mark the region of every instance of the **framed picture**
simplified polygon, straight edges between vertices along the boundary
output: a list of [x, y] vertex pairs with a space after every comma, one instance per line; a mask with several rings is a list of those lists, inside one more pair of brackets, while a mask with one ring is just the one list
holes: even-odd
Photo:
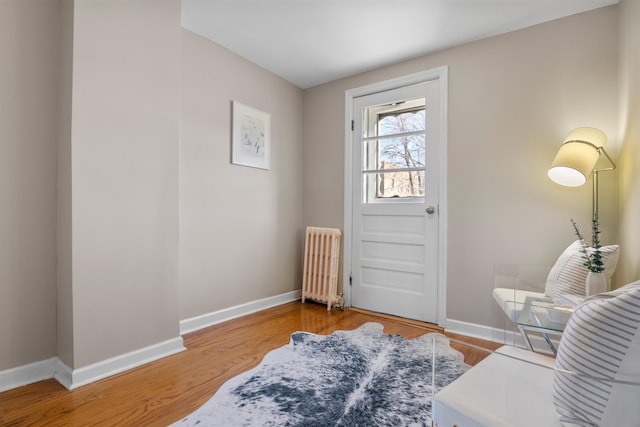
[[232, 163], [234, 164], [269, 170], [270, 166], [270, 139], [271, 123], [270, 114], [261, 111], [233, 100], [233, 105], [232, 120], [233, 124], [232, 135]]

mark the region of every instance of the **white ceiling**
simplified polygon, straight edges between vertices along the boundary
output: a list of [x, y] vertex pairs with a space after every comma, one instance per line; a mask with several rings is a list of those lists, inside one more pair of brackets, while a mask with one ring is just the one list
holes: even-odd
[[211, 40], [303, 89], [405, 60], [421, 56], [454, 46], [616, 3], [619, 0], [182, 0], [182, 26]]

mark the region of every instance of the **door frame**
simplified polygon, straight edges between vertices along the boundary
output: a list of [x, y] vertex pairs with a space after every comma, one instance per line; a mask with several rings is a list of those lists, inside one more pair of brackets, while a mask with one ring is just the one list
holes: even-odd
[[345, 137], [344, 168], [344, 232], [343, 245], [344, 249], [343, 278], [344, 306], [351, 307], [351, 292], [350, 279], [352, 271], [353, 205], [353, 136], [352, 127], [354, 98], [428, 81], [439, 80], [440, 84], [440, 111], [441, 121], [439, 153], [439, 168], [438, 177], [439, 181], [438, 232], [437, 293], [438, 297], [437, 306], [437, 320], [439, 326], [445, 327], [446, 319], [447, 248], [447, 220], [448, 216], [447, 187], [447, 145], [448, 137], [447, 133], [448, 79], [448, 66], [442, 66], [437, 68], [371, 84], [351, 89], [345, 90], [345, 122], [344, 133]]

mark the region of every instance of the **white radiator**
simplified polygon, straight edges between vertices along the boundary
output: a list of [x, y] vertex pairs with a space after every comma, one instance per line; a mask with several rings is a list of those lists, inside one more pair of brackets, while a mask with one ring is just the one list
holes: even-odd
[[337, 290], [341, 231], [338, 229], [314, 227], [307, 227], [306, 233], [302, 294], [302, 303], [307, 299], [327, 304], [327, 310], [331, 309], [333, 303], [338, 300]]

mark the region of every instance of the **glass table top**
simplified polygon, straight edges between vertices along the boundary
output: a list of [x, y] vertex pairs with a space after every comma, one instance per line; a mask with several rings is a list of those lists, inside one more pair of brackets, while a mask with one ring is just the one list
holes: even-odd
[[526, 297], [518, 322], [519, 326], [534, 328], [544, 330], [562, 332], [572, 311], [571, 307], [557, 304], [551, 298]]

